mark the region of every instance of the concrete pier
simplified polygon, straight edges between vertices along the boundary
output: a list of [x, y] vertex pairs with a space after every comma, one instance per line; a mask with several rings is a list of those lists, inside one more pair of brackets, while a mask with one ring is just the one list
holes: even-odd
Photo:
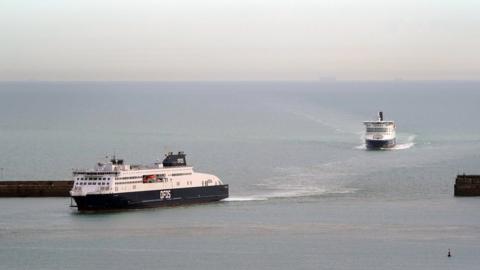
[[454, 196], [480, 196], [480, 175], [467, 175], [463, 174], [461, 175], [457, 175], [457, 176], [454, 188]]
[[0, 181], [0, 197], [66, 197], [70, 196], [69, 192], [73, 185], [73, 181], [67, 180], [54, 180], [56, 181], [49, 180], [47, 181], [37, 180], [35, 181]]

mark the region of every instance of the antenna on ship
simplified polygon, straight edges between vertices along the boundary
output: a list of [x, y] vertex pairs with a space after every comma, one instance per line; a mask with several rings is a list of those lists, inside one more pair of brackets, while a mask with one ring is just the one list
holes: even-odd
[[118, 164], [118, 161], [116, 157], [116, 149], [115, 151], [114, 149], [113, 154], [111, 161], [112, 159], [112, 163], [117, 164]]

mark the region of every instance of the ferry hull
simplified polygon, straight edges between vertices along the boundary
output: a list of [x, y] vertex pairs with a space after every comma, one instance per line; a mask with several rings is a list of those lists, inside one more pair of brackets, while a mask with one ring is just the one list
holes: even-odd
[[185, 204], [203, 203], [217, 201], [227, 198], [229, 195], [228, 185], [218, 185], [214, 186], [207, 186], [186, 188], [142, 191], [122, 193], [106, 194], [94, 194], [83, 196], [72, 196], [79, 211], [109, 210], [118, 209], [143, 208], [178, 205]]
[[369, 150], [376, 150], [387, 149], [395, 147], [396, 143], [396, 140], [394, 139], [390, 139], [392, 140], [366, 140], [366, 148]]

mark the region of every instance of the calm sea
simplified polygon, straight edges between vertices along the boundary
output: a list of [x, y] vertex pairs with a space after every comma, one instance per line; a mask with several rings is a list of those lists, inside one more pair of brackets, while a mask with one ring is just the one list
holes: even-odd
[[[69, 179], [73, 168], [90, 167], [114, 153], [132, 163], [149, 163], [161, 159], [166, 151], [186, 151], [188, 161], [198, 171], [213, 173], [230, 185], [231, 198], [223, 202], [201, 205], [95, 214], [79, 214], [69, 207], [69, 198], [0, 198], [0, 269], [338, 269], [480, 269], [480, 198], [453, 198], [454, 179], [457, 173], [480, 173], [480, 82], [399, 82], [259, 82], [119, 83], [0, 83], [0, 180], [31, 179]], [[378, 110], [383, 110], [386, 118], [396, 120], [399, 146], [391, 151], [365, 151], [362, 141], [362, 121], [374, 119]], [[451, 259], [446, 257], [449, 247], [454, 255]]]

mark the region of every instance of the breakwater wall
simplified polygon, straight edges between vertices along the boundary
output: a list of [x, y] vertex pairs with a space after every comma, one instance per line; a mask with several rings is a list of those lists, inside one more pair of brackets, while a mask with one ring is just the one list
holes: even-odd
[[0, 181], [0, 197], [66, 197], [70, 196], [69, 193], [73, 185], [73, 181], [65, 180], [51, 180], [45, 181], [37, 180], [35, 181]]
[[462, 174], [464, 175], [457, 175], [454, 188], [454, 195], [457, 196], [480, 196], [480, 175], [468, 175]]

